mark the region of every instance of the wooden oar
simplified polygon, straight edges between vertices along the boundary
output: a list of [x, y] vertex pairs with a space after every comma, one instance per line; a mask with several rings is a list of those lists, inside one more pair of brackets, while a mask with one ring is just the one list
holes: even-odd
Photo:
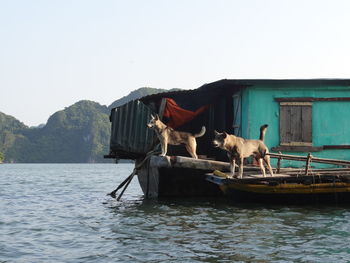
[[130, 183], [131, 182], [133, 178], [136, 173], [137, 170], [135, 168], [133, 172], [128, 178], [128, 180], [125, 186], [120, 194], [117, 199], [118, 202], [122, 196]]
[[117, 199], [119, 202], [119, 200], [130, 183], [139, 168], [154, 154], [161, 153], [156, 150], [160, 144], [157, 144], [152, 151], [148, 152], [145, 158], [136, 166], [135, 167], [133, 171], [118, 187], [110, 193], [106, 195], [110, 195], [112, 198], [116, 198], [116, 192], [125, 185], [125, 186], [121, 193], [118, 197]]
[[112, 197], [112, 198], [116, 198], [116, 192], [124, 186], [130, 179], [131, 178], [134, 176], [134, 172], [128, 176], [116, 189], [106, 195], [108, 195]]

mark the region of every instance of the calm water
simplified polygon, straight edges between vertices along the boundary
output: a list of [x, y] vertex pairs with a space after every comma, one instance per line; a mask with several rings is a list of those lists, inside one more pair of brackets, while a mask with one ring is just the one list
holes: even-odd
[[133, 181], [119, 203], [105, 194], [114, 189], [131, 171], [133, 166], [129, 164], [6, 164], [0, 166], [0, 262], [350, 262], [350, 207], [298, 207], [238, 205], [220, 200], [144, 200], [137, 180]]

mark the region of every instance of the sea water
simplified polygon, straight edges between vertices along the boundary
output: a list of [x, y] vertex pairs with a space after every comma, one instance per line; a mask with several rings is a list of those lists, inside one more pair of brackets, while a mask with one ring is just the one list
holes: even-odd
[[145, 200], [136, 178], [132, 182], [119, 202], [105, 194], [111, 191], [131, 173], [133, 168], [131, 164], [3, 164], [0, 167], [0, 262], [168, 262], [350, 262], [350, 206], [278, 206], [238, 204], [224, 199], [187, 199]]

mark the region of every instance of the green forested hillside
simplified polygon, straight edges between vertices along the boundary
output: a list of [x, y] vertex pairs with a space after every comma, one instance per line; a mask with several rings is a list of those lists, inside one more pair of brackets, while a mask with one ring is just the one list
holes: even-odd
[[0, 155], [1, 157], [0, 162], [4, 160], [5, 158], [5, 153], [11, 153], [12, 150], [16, 144], [16, 142], [21, 140], [24, 136], [22, 135], [22, 131], [26, 129], [28, 129], [28, 127], [13, 117], [0, 112]]
[[108, 107], [95, 102], [84, 100], [76, 103], [62, 110], [55, 113], [50, 117], [45, 125], [39, 128], [30, 128], [14, 118], [0, 112], [0, 161], [4, 154], [4, 162], [38, 163], [105, 162], [110, 160], [103, 159], [103, 155], [109, 153], [110, 127], [109, 116], [111, 108], [121, 105], [131, 100], [166, 90], [145, 88], [141, 88], [114, 102]]
[[150, 88], [144, 87], [131, 92], [130, 94], [119, 99], [113, 102], [108, 108], [110, 109], [121, 106], [122, 105], [132, 100], [135, 100], [140, 98], [146, 96], [158, 93], [164, 92], [175, 91], [180, 89], [176, 89], [166, 90], [162, 89]]
[[52, 115], [45, 126], [41, 128], [32, 128], [22, 129], [10, 148], [5, 149], [5, 161], [10, 162], [69, 162], [99, 162], [103, 161], [103, 154], [108, 151], [109, 131], [109, 123], [107, 111], [107, 107], [91, 101], [80, 101], [69, 107]]

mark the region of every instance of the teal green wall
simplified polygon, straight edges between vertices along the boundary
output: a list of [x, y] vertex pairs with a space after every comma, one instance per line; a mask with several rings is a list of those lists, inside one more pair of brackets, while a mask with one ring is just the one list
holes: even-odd
[[[242, 92], [242, 137], [252, 139], [259, 139], [259, 127], [266, 123], [269, 127], [266, 134], [265, 142], [269, 149], [279, 145], [279, 103], [274, 100], [275, 98], [288, 97], [312, 97], [321, 98], [344, 97], [350, 97], [350, 87], [302, 86], [272, 86], [255, 86], [247, 88]], [[313, 102], [312, 111], [312, 120], [313, 146], [334, 145], [350, 145], [350, 101], [334, 101], [330, 102], [324, 101]], [[312, 155], [320, 157], [327, 158], [350, 160], [350, 150], [344, 149], [324, 150], [320, 152], [312, 152]], [[305, 165], [304, 163], [283, 161], [285, 166], [294, 166]], [[308, 153], [284, 152], [282, 153], [289, 154], [305, 155]], [[320, 164], [316, 167], [322, 167]]]

